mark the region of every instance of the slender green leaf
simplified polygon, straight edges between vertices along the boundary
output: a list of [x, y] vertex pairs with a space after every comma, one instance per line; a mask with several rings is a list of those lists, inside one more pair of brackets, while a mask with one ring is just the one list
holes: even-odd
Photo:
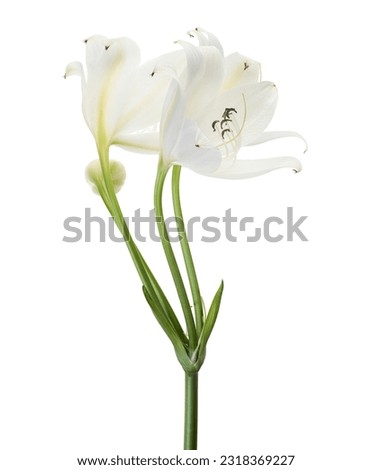
[[173, 326], [169, 320], [166, 314], [158, 304], [154, 302], [145, 286], [143, 286], [143, 292], [146, 299], [155, 317], [174, 346], [177, 357], [184, 370], [189, 373], [195, 373], [195, 365], [191, 362], [181, 338], [178, 335]]
[[143, 260], [144, 266], [147, 272], [149, 279], [149, 281], [156, 297], [153, 302], [157, 300], [160, 304], [162, 309], [178, 335], [181, 339], [184, 345], [188, 348], [189, 342], [188, 338], [182, 328], [174, 311], [167, 298], [160, 287], [156, 279], [147, 266]]
[[206, 352], [206, 346], [213, 329], [219, 312], [223, 292], [224, 286], [223, 280], [220, 286], [217, 291], [214, 297], [210, 308], [207, 316], [199, 339], [199, 343], [196, 352], [198, 355], [197, 364], [199, 368], [200, 368], [204, 360]]

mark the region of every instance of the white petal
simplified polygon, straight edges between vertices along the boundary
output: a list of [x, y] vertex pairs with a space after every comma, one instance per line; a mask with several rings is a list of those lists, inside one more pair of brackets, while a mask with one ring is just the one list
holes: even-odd
[[169, 71], [174, 71], [174, 75], [178, 76], [185, 67], [186, 61], [184, 52], [180, 50], [156, 58], [142, 65], [134, 72], [132, 80], [128, 87], [123, 92], [125, 95], [125, 112], [117, 124], [115, 135], [116, 140], [123, 140], [122, 136], [126, 134], [146, 129], [152, 126], [159, 124], [163, 105], [168, 88], [173, 74]]
[[180, 78], [180, 82], [184, 90], [190, 90], [194, 85], [194, 84], [199, 82], [203, 75], [203, 55], [200, 49], [185, 41], [177, 41], [177, 45], [178, 44], [183, 47], [186, 57], [186, 61], [187, 65], [184, 74]]
[[[185, 42], [180, 42], [185, 52], [187, 65], [185, 73], [186, 79], [183, 89], [178, 80], [173, 77], [163, 109], [160, 131], [163, 160], [169, 164], [172, 160], [183, 161], [186, 165], [190, 158], [193, 165], [200, 165], [210, 168], [216, 168], [215, 158], [209, 161], [207, 157], [212, 154], [211, 145], [198, 146], [197, 140], [199, 136], [195, 118], [215, 94], [220, 87], [223, 79], [223, 58], [218, 50], [214, 47], [209, 46], [197, 48]], [[213, 155], [221, 159], [219, 150], [213, 149]], [[187, 122], [194, 122], [193, 126], [184, 122], [189, 114], [192, 118]]]
[[[88, 124], [94, 135], [97, 135], [99, 125], [103, 126], [109, 140], [116, 123], [123, 110], [122, 94], [122, 90], [125, 85], [130, 79], [130, 74], [138, 63], [140, 58], [138, 46], [132, 40], [125, 38], [121, 38], [112, 40], [99, 36], [94, 36], [87, 41], [87, 81], [85, 89], [83, 104], [84, 115]], [[104, 117], [104, 121], [99, 123], [100, 118]]]
[[292, 131], [271, 131], [269, 132], [265, 132], [260, 135], [253, 138], [249, 139], [245, 142], [243, 142], [243, 145], [254, 145], [259, 144], [273, 140], [281, 138], [293, 137], [301, 139], [305, 144], [305, 148], [304, 153], [306, 152], [308, 147], [306, 141], [302, 135], [296, 132]]
[[105, 76], [112, 71], [110, 70], [119, 63], [130, 69], [138, 65], [140, 61], [140, 52], [138, 46], [133, 40], [124, 37], [120, 38], [112, 39], [97, 35], [86, 40], [86, 58], [88, 78], [90, 78], [88, 74], [101, 74]]
[[65, 71], [64, 77], [65, 79], [73, 75], [80, 76], [81, 80], [81, 84], [82, 94], [84, 97], [84, 93], [86, 82], [86, 80], [84, 70], [82, 64], [79, 62], [72, 62], [67, 65]]
[[201, 46], [212, 46], [218, 49], [222, 56], [224, 55], [224, 52], [221, 44], [217, 37], [213, 34], [207, 31], [202, 28], [198, 27], [193, 30], [192, 33], [196, 35], [198, 39], [200, 47]]
[[219, 51], [214, 47], [210, 46], [196, 47], [189, 43], [184, 41], [177, 41], [184, 49], [186, 60], [186, 69], [179, 79], [181, 86], [187, 97], [187, 105], [186, 114], [191, 117], [195, 117], [195, 114], [199, 112], [205, 106], [221, 87], [224, 75], [223, 62], [223, 57]]
[[221, 86], [223, 78], [223, 57], [215, 47], [207, 46], [197, 48], [188, 42], [182, 41], [176, 42], [183, 47], [186, 58], [186, 67], [184, 71], [180, 76], [179, 81], [182, 88], [186, 96], [187, 108], [185, 113], [191, 117], [195, 117], [195, 110], [199, 113]]
[[70, 76], [75, 75], [79, 76], [85, 80], [85, 74], [81, 62], [70, 62], [66, 67], [65, 71], [64, 78], [68, 78]]
[[193, 38], [194, 37], [196, 37], [198, 40], [199, 46], [207, 46], [208, 44], [208, 40], [206, 36], [199, 31], [198, 32], [198, 28], [196, 28], [189, 31], [188, 30], [188, 35]]
[[180, 85], [176, 79], [172, 78], [163, 108], [160, 126], [160, 141], [162, 149], [162, 157], [167, 164], [170, 164], [173, 156], [173, 151], [177, 144], [183, 124], [185, 107], [185, 100]]
[[185, 120], [176, 146], [175, 147], [172, 152], [173, 160], [174, 160], [183, 166], [187, 167], [198, 173], [207, 174], [215, 172], [219, 167], [221, 163], [221, 152], [217, 149], [213, 147], [198, 147], [197, 143], [200, 131], [195, 121]]
[[200, 130], [195, 121], [185, 119], [185, 95], [182, 91], [179, 82], [173, 77], [168, 91], [163, 110], [160, 131], [161, 150], [163, 161], [168, 165], [175, 162], [192, 169], [197, 172], [213, 172], [219, 167], [221, 159], [221, 154], [219, 150], [212, 147], [199, 147], [197, 143], [198, 142]]
[[224, 68], [223, 57], [215, 47], [208, 46], [199, 48], [202, 57], [202, 61], [199, 65], [199, 72], [200, 74], [198, 78], [194, 77], [193, 82], [186, 90], [187, 95], [186, 114], [188, 116], [197, 118], [204, 110], [211, 100], [214, 100], [222, 85], [224, 76]]
[[259, 176], [277, 169], [286, 168], [291, 169], [297, 172], [301, 171], [302, 166], [299, 160], [293, 157], [276, 157], [272, 158], [251, 160], [235, 160], [234, 162], [224, 161], [220, 168], [214, 173], [209, 176], [226, 179], [244, 179]]
[[[244, 96], [243, 90], [237, 89], [225, 92], [213, 99], [202, 111], [198, 120], [200, 127], [208, 142], [217, 147], [226, 146], [226, 143], [237, 139], [241, 133], [246, 121], [247, 108]], [[201, 145], [207, 142], [202, 140]]]
[[132, 134], [128, 134], [122, 133], [115, 137], [113, 144], [125, 149], [131, 151], [139, 153], [159, 153], [160, 151], [159, 132], [152, 132], [137, 132]]
[[244, 95], [246, 102], [247, 111], [246, 120], [243, 133], [243, 141], [248, 141], [262, 134], [269, 124], [273, 116], [277, 105], [278, 95], [276, 86], [270, 82], [259, 82], [261, 83], [247, 85], [243, 90]]
[[224, 63], [225, 71], [225, 75], [223, 87], [226, 90], [236, 87], [240, 87], [247, 84], [260, 82], [261, 76], [261, 68], [259, 63], [238, 53], [233, 53], [226, 57]]
[[276, 88], [271, 82], [260, 82], [224, 91], [221, 95], [210, 102], [198, 120], [201, 129], [210, 143], [216, 147], [223, 148], [226, 156], [236, 154], [243, 139], [260, 136], [270, 121], [274, 112], [277, 100], [277, 95]]

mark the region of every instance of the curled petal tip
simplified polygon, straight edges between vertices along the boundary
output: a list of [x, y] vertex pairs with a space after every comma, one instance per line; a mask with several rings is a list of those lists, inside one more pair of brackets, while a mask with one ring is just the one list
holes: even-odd
[[83, 42], [85, 44], [87, 44], [91, 39], [101, 37], [103, 37], [98, 35], [94, 35], [92, 36], [91, 36], [87, 38], [83, 39], [82, 43]]
[[293, 133], [294, 137], [296, 137], [303, 141], [303, 142], [305, 146], [303, 153], [304, 155], [308, 150], [308, 144], [306, 140], [301, 134], [297, 133]]
[[308, 149], [308, 144], [306, 140], [301, 134], [297, 133], [293, 133], [293, 136], [298, 138], [303, 141], [303, 142], [305, 146], [305, 150], [304, 148], [303, 154], [307, 153]]
[[305, 144], [305, 148], [303, 152], [304, 154], [308, 151], [309, 147], [307, 144], [306, 138], [302, 136], [302, 135], [297, 132], [294, 132], [292, 133], [293, 137], [297, 137], [298, 139], [303, 140], [301, 141]]
[[298, 159], [295, 163], [295, 164], [292, 169], [295, 174], [296, 174], [302, 171], [302, 165], [300, 161]]
[[297, 136], [295, 136], [302, 140], [305, 146], [303, 153], [303, 154], [307, 153], [308, 149], [308, 144], [306, 140], [301, 134], [297, 134]]
[[72, 62], [67, 65], [65, 70], [64, 77], [65, 79], [70, 76], [75, 75], [79, 75], [77, 76], [83, 77], [84, 73], [83, 72], [83, 68], [81, 63], [79, 62]]

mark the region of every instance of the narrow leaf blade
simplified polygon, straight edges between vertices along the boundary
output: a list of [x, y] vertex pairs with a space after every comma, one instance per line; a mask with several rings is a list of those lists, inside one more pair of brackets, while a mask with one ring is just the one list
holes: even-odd
[[176, 353], [178, 359], [185, 371], [194, 371], [194, 365], [191, 361], [188, 355], [182, 340], [177, 333], [169, 320], [167, 316], [159, 305], [155, 302], [154, 302], [145, 286], [143, 286], [143, 292], [146, 299], [155, 317], [166, 334], [172, 343]]
[[210, 308], [203, 327], [199, 342], [199, 355], [205, 356], [205, 349], [209, 338], [211, 334], [215, 324], [219, 312], [224, 286], [223, 280], [221, 284], [214, 297]]

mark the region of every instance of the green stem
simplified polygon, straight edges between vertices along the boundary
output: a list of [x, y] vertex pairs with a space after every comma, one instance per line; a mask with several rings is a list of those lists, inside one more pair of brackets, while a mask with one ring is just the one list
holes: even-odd
[[159, 166], [158, 172], [155, 185], [154, 201], [156, 218], [159, 232], [162, 244], [175, 285], [182, 308], [189, 337], [190, 352], [192, 353], [195, 349], [197, 345], [197, 337], [194, 319], [192, 313], [189, 300], [177, 262], [169, 238], [164, 218], [162, 200], [164, 183], [167, 172], [163, 167]]
[[99, 153], [105, 186], [100, 193], [103, 200], [106, 206], [109, 210], [125, 241], [135, 266], [142, 282], [146, 287], [152, 298], [157, 299], [165, 311], [175, 331], [183, 342], [187, 347], [189, 342], [176, 316], [165, 295], [159, 285], [155, 277], [146, 263], [140, 251], [132, 238], [128, 227], [125, 220], [115, 193], [112, 181], [110, 176], [108, 150], [106, 149], [99, 150]]
[[184, 434], [184, 450], [197, 450], [197, 442], [198, 420], [198, 373], [191, 375], [185, 374], [185, 411]]
[[176, 165], [173, 167], [172, 182], [172, 191], [174, 211], [176, 216], [178, 232], [180, 237], [180, 242], [188, 277], [193, 299], [196, 322], [196, 329], [198, 337], [200, 336], [203, 326], [203, 308], [199, 285], [195, 268], [185, 228], [180, 198], [180, 182], [181, 166]]

